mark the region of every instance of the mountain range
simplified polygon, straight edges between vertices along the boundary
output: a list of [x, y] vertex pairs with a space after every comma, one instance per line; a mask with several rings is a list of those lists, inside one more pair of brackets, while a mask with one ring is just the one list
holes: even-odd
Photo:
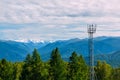
[[[33, 41], [25, 42], [12, 41], [8, 40], [9, 41], [4, 40], [0, 40], [0, 59], [5, 58], [10, 61], [20, 61], [24, 60], [24, 59], [29, 52], [31, 54], [35, 47], [36, 48], [37, 48], [40, 54], [42, 59], [45, 61], [49, 59], [51, 54], [51, 52], [54, 48], [58, 47], [60, 51], [61, 55], [63, 59], [68, 60], [72, 52], [75, 51], [80, 55], [83, 55], [88, 62], [88, 40], [87, 38], [83, 39], [73, 38], [75, 39], [65, 40], [60, 40], [52, 42], [48, 41], [42, 42], [31, 42]], [[120, 46], [119, 41], [120, 43], [120, 37], [111, 37], [101, 36], [103, 37], [98, 37], [94, 38], [94, 49], [95, 61], [100, 60], [104, 60], [106, 61], [113, 66], [115, 66], [115, 67], [120, 65]]]
[[35, 49], [33, 48], [37, 48], [37, 49], [42, 47], [49, 43], [50, 42], [46, 42], [42, 43], [44, 42], [39, 42], [35, 43], [30, 41], [28, 42], [18, 42], [9, 40], [5, 41], [7, 40], [1, 40], [0, 43], [0, 59], [4, 58], [10, 61], [20, 61], [24, 60], [24, 59], [28, 53], [33, 53], [31, 52]]

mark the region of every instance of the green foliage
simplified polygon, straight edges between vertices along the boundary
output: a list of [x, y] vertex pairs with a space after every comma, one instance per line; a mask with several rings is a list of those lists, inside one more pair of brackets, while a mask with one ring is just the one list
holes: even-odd
[[36, 64], [40, 62], [41, 62], [41, 60], [39, 52], [38, 53], [37, 49], [34, 49], [33, 53], [32, 58], [33, 63]]
[[120, 68], [116, 68], [112, 70], [111, 79], [112, 80], [116, 80], [114, 79], [119, 80], [120, 80]]
[[51, 76], [51, 80], [66, 80], [66, 66], [60, 55], [60, 53], [58, 49], [59, 48], [57, 48], [53, 50], [51, 56], [50, 63], [50, 67], [49, 72]]
[[23, 69], [21, 75], [20, 80], [47, 80], [48, 72], [48, 70], [46, 68], [45, 62], [44, 64], [41, 59], [38, 51], [36, 50], [38, 49], [34, 49], [33, 54], [32, 52], [32, 57], [29, 53], [27, 56], [24, 62]]
[[88, 78], [88, 68], [82, 56], [78, 56], [76, 52], [73, 52], [71, 57], [70, 58], [69, 66], [67, 67], [69, 67], [68, 71], [69, 69], [68, 74], [68, 80], [87, 80]]
[[97, 79], [100, 80], [110, 80], [111, 73], [112, 71], [112, 67], [108, 64], [106, 62], [102, 62], [98, 61], [95, 69], [96, 71]]
[[34, 49], [32, 57], [32, 67], [31, 65], [32, 69], [32, 72], [31, 70], [32, 75], [31, 76], [31, 80], [41, 80], [42, 78], [42, 72], [41, 74], [42, 70], [43, 64], [40, 58], [40, 56], [37, 50], [35, 49]]
[[24, 62], [24, 64], [22, 68], [21, 77], [20, 75], [20, 80], [30, 80], [32, 76], [32, 72], [31, 74], [32, 70], [32, 59], [30, 54], [28, 54]]
[[[73, 52], [70, 58], [69, 62], [66, 62], [62, 59], [58, 48], [57, 48], [52, 51], [51, 58], [49, 61], [45, 62], [44, 62], [41, 60], [39, 52], [35, 48], [34, 50], [32, 54], [33, 55], [28, 54], [24, 62], [17, 62], [13, 63], [9, 62], [4, 59], [0, 60], [0, 80], [89, 80], [89, 68], [82, 56], [83, 55], [78, 56], [76, 52]], [[96, 66], [95, 67], [96, 79], [99, 80], [120, 80], [120, 67], [118, 68], [113, 68], [108, 64], [105, 62], [98, 61]]]
[[9, 62], [8, 62], [4, 59], [2, 59], [0, 63], [0, 78], [3, 80], [14, 80], [13, 69], [14, 71], [13, 67], [13, 64]]
[[13, 70], [14, 80], [19, 80], [20, 74], [21, 76], [22, 67], [23, 63], [18, 62], [20, 63], [17, 62], [13, 64], [14, 72]]

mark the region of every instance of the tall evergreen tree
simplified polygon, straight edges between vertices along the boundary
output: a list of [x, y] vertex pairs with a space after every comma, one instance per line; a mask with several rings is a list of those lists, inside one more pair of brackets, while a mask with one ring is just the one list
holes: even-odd
[[87, 80], [88, 78], [88, 68], [82, 56], [78, 56], [76, 52], [73, 52], [70, 58], [69, 67], [68, 71], [69, 69], [68, 76], [68, 80]]
[[0, 78], [3, 80], [14, 80], [14, 76], [13, 73], [14, 69], [13, 68], [13, 64], [11, 62], [7, 62], [6, 59], [2, 59], [0, 63]]
[[39, 52], [38, 53], [37, 49], [34, 49], [33, 53], [32, 58], [33, 63], [37, 64], [37, 63], [41, 62], [41, 60]]
[[46, 70], [45, 72], [46, 68], [45, 70], [44, 65], [41, 59], [38, 51], [36, 50], [38, 49], [34, 49], [33, 54], [32, 52], [32, 56], [28, 54], [25, 60], [25, 64], [23, 65], [23, 69], [21, 75], [20, 80], [46, 80], [46, 76], [45, 78], [46, 72], [45, 74]]
[[14, 80], [19, 80], [19, 78], [21, 74], [23, 62], [16, 62], [13, 64], [14, 68], [14, 73], [13, 71]]
[[78, 69], [79, 71], [77, 76], [77, 80], [88, 80], [88, 67], [85, 61], [82, 56], [81, 54], [78, 58], [78, 64], [79, 68]]
[[53, 50], [51, 55], [50, 64], [50, 68], [49, 72], [52, 77], [51, 76], [51, 80], [66, 80], [66, 66], [60, 55], [59, 49], [57, 48]]
[[32, 63], [33, 61], [32, 66], [32, 76], [31, 80], [42, 80], [40, 79], [44, 80], [41, 78], [43, 78], [42, 76], [43, 64], [43, 63], [41, 59], [38, 51], [36, 50], [38, 49], [34, 49], [32, 57]]
[[23, 65], [21, 74], [20, 79], [21, 80], [31, 80], [32, 76], [32, 58], [30, 54], [29, 53], [26, 57], [25, 62], [24, 60], [24, 65]]
[[78, 65], [78, 57], [76, 52], [73, 52], [70, 58], [69, 66], [68, 79], [69, 80], [77, 80], [77, 76], [76, 78], [77, 75], [78, 69], [79, 66]]

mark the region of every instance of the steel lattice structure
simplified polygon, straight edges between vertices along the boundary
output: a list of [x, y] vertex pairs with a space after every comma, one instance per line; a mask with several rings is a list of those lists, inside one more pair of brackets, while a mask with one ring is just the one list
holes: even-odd
[[88, 44], [89, 51], [90, 65], [90, 80], [95, 80], [95, 76], [94, 65], [94, 50], [93, 39], [93, 35], [96, 31], [96, 25], [94, 24], [90, 25], [88, 25], [88, 34], [89, 38], [88, 42], [89, 46]]

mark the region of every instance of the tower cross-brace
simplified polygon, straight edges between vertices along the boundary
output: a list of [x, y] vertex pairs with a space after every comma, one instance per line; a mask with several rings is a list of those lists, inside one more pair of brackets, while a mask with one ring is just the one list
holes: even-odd
[[94, 24], [90, 25], [88, 25], [88, 34], [89, 38], [88, 42], [89, 46], [88, 44], [89, 51], [90, 65], [90, 80], [95, 80], [95, 76], [94, 73], [95, 75], [94, 68], [94, 52], [93, 39], [93, 35], [96, 31], [96, 25]]

